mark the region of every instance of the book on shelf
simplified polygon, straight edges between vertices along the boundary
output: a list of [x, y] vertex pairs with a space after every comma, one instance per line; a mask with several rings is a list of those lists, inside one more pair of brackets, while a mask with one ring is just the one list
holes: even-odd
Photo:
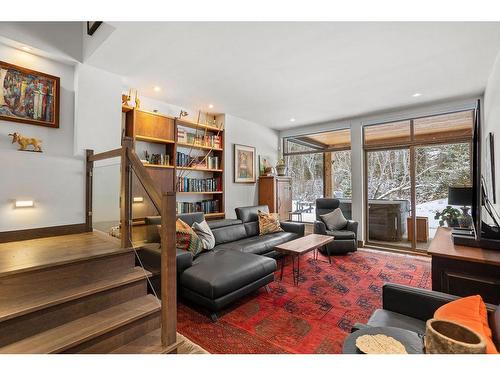
[[191, 178], [179, 176], [177, 178], [177, 191], [182, 192], [218, 192], [222, 190], [222, 181], [221, 176], [216, 177], [212, 178]]
[[209, 135], [205, 134], [203, 135], [190, 132], [182, 131], [178, 129], [178, 133], [177, 140], [180, 143], [190, 144], [191, 145], [217, 148], [221, 148], [222, 142], [220, 135]]
[[192, 202], [177, 202], [177, 212], [178, 214], [198, 212], [202, 212], [206, 214], [211, 213], [215, 213], [219, 212], [218, 210], [219, 204], [219, 200], [202, 200], [204, 201]]
[[207, 159], [207, 167], [210, 169], [218, 169], [219, 167], [219, 158], [216, 156], [209, 156]]

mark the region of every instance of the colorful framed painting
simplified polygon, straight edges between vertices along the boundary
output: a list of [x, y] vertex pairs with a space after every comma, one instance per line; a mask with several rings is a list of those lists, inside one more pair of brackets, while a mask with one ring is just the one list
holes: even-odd
[[0, 61], [0, 120], [12, 121], [55, 128], [59, 128], [60, 79], [60, 78]]
[[256, 167], [255, 148], [250, 146], [235, 144], [234, 147], [234, 183], [255, 183], [256, 179]]

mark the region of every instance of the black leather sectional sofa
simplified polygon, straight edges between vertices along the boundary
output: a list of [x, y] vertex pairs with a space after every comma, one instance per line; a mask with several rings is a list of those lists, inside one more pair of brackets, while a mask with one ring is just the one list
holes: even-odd
[[[257, 215], [258, 210], [269, 212], [267, 205], [236, 208], [237, 219], [227, 219], [208, 222], [215, 238], [216, 244], [215, 248], [210, 251], [204, 252], [194, 258], [191, 253], [183, 250], [177, 250], [177, 270], [179, 295], [183, 298], [207, 309], [211, 312], [213, 320], [217, 319], [216, 313], [243, 296], [261, 287], [265, 287], [269, 283], [274, 280], [274, 273], [277, 267], [276, 259], [280, 255], [273, 249], [276, 245], [304, 236], [304, 223], [282, 222], [281, 225], [284, 231], [260, 236]], [[146, 269], [152, 270], [159, 269], [160, 259], [159, 236], [152, 236], [147, 244], [143, 245], [140, 253], [141, 259]], [[177, 215], [183, 221], [190, 225], [205, 220], [202, 213]], [[156, 225], [160, 223], [160, 217], [148, 217], [145, 224]]]

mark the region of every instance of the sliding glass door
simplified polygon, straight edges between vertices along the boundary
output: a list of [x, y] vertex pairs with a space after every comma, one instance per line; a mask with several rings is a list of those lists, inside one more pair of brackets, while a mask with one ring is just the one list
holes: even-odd
[[411, 216], [411, 187], [410, 164], [410, 153], [409, 148], [399, 149], [368, 151], [366, 155], [367, 175], [367, 195], [368, 199], [367, 222], [367, 236], [368, 242], [380, 245], [392, 247], [396, 246], [407, 248], [411, 247], [408, 236], [408, 223]]
[[456, 226], [468, 224], [467, 207], [457, 207], [452, 205], [456, 203], [448, 200], [449, 190], [457, 187], [466, 188], [471, 187], [471, 148], [473, 121], [473, 111], [460, 112], [367, 126], [364, 130], [365, 164], [365, 206], [366, 218], [365, 233], [368, 244], [390, 248], [408, 249], [420, 251], [426, 251], [439, 226]]

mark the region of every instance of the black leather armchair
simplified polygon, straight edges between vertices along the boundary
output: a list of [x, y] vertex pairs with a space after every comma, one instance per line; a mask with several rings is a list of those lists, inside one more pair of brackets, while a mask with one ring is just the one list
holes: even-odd
[[[367, 327], [395, 327], [409, 330], [417, 333], [421, 335], [425, 334], [425, 327], [426, 321], [434, 316], [434, 312], [440, 307], [445, 304], [461, 297], [440, 292], [413, 287], [389, 283], [387, 283], [383, 286], [382, 293], [382, 309], [376, 309], [366, 324], [361, 323], [357, 323], [352, 327], [352, 331]], [[500, 305], [496, 306], [486, 303], [489, 325], [492, 331], [495, 344], [500, 349]]]
[[330, 198], [321, 198], [316, 200], [316, 220], [314, 223], [314, 233], [317, 234], [330, 235], [334, 237], [334, 241], [319, 249], [321, 253], [330, 255], [335, 254], [344, 254], [349, 252], [353, 252], [357, 250], [357, 237], [358, 223], [349, 219], [346, 226], [340, 230], [331, 231], [327, 229], [325, 224], [322, 220], [320, 216], [328, 213], [338, 208], [340, 203], [338, 199]]

